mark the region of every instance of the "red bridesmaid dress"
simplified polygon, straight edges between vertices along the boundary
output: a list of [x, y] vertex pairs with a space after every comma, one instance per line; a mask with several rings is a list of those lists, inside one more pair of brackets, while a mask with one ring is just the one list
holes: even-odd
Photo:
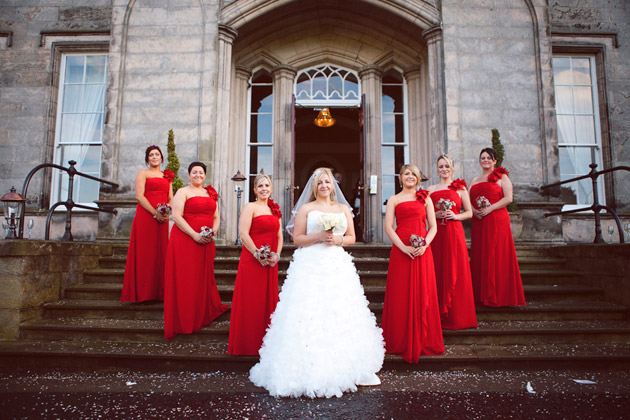
[[[404, 360], [410, 363], [418, 363], [420, 355], [438, 355], [444, 353], [444, 349], [437, 295], [435, 275], [431, 247], [428, 247], [422, 256], [411, 259], [393, 245], [390, 255], [382, 320], [381, 324], [387, 353], [401, 354]], [[410, 245], [410, 236], [414, 234], [427, 237], [425, 200], [429, 192], [420, 189], [417, 194], [418, 200], [399, 203], [395, 209], [397, 227], [396, 232], [405, 245]]]
[[[257, 355], [269, 324], [271, 315], [275, 310], [278, 300], [278, 263], [274, 267], [262, 266], [244, 246], [241, 253], [232, 301], [229, 336], [228, 353], [234, 355]], [[280, 227], [279, 219], [281, 215], [278, 205], [269, 200], [269, 204], [275, 214], [256, 216], [252, 221], [249, 233], [257, 248], [268, 244], [272, 252], [277, 252], [278, 244], [278, 231]]]
[[[471, 279], [468, 251], [463, 228], [461, 221], [453, 220], [447, 220], [444, 225], [439, 218], [437, 224], [438, 229], [435, 237], [431, 244], [434, 262], [437, 285], [437, 290], [441, 319], [442, 329], [457, 330], [477, 327], [477, 321]], [[436, 209], [440, 210], [436, 204], [440, 199], [449, 200], [455, 203], [450, 209], [456, 214], [461, 213], [462, 203], [461, 197], [456, 191], [467, 188], [465, 181], [458, 179], [451, 182], [447, 189], [433, 192], [430, 196]]]
[[[471, 273], [475, 302], [480, 305], [496, 307], [505, 306], [526, 306], [524, 294], [517, 257], [511, 231], [509, 215], [505, 207], [491, 213], [482, 219], [473, 218], [471, 228]], [[502, 188], [496, 182], [501, 179], [502, 175], [509, 173], [504, 168], [498, 167], [488, 176], [488, 180], [474, 185], [470, 190], [472, 205], [479, 210], [477, 201], [480, 197], [484, 197], [492, 203], [499, 201], [503, 196]]]
[[[138, 204], [132, 226], [127, 256], [121, 297], [120, 302], [137, 302], [157, 299], [162, 300], [164, 293], [164, 266], [167, 249], [169, 225], [168, 221], [163, 223], [158, 223], [148, 211]], [[173, 172], [165, 169], [163, 177], [146, 178], [144, 195], [155, 209], [159, 203], [168, 204], [170, 185], [173, 179]]]
[[[227, 305], [222, 305], [214, 274], [214, 260], [216, 253], [215, 242], [205, 245], [199, 244], [175, 225], [172, 229], [167, 253], [165, 269], [164, 318], [165, 338], [169, 340], [179, 333], [189, 334], [202, 328], [215, 319], [228, 309]], [[210, 197], [199, 196], [190, 198], [186, 201], [183, 216], [187, 222], [195, 231], [199, 232], [203, 226], [212, 227], [218, 193], [209, 185]]]

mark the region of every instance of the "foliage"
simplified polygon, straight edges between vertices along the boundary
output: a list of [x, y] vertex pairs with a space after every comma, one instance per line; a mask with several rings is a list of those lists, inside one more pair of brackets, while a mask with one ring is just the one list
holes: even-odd
[[172, 129], [168, 132], [167, 154], [168, 154], [167, 158], [168, 162], [166, 169], [172, 170], [175, 175], [175, 177], [172, 182], [173, 192], [174, 193], [183, 186], [183, 180], [178, 176], [178, 172], [180, 168], [179, 160], [175, 151], [174, 133]]
[[[505, 150], [500, 138], [500, 134], [498, 129], [492, 129], [492, 147], [496, 153], [497, 167], [502, 166], [503, 161], [505, 156]], [[519, 208], [515, 199], [506, 207], [509, 212], [514, 212]]]

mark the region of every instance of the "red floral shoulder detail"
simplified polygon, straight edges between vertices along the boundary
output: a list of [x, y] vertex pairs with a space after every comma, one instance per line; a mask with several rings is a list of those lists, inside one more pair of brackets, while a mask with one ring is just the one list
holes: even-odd
[[427, 198], [429, 194], [427, 190], [421, 189], [419, 189], [416, 193], [416, 200], [422, 203], [425, 203], [426, 199]]
[[210, 198], [211, 198], [215, 201], [218, 201], [218, 194], [214, 188], [210, 185], [209, 185], [206, 187], [205, 188], [209, 194]]
[[504, 168], [502, 167], [498, 167], [493, 170], [493, 171], [488, 177], [488, 182], [496, 182], [502, 178], [502, 175], [509, 175], [508, 171]]
[[268, 199], [268, 206], [271, 210], [272, 214], [273, 215], [279, 218], [283, 217], [282, 216], [282, 214], [279, 208], [279, 205], [272, 200], [270, 199]]
[[450, 185], [447, 187], [451, 190], [456, 191], [462, 189], [466, 189], [467, 187], [467, 185], [465, 181], [461, 179], [457, 179], [453, 181], [452, 181]]
[[171, 184], [175, 176], [172, 170], [168, 169], [167, 169], [163, 171], [163, 177]]

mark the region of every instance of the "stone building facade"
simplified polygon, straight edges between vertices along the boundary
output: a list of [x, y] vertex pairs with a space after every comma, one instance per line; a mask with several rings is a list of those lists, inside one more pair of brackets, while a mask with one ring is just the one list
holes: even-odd
[[[272, 175], [276, 198], [286, 217], [310, 170], [319, 165], [330, 165], [344, 174], [342, 187], [359, 212], [358, 228], [364, 242], [383, 242], [383, 203], [396, 188], [396, 167], [405, 162], [416, 163], [432, 183], [437, 181], [435, 158], [445, 152], [456, 160], [456, 176], [468, 180], [480, 172], [477, 162], [479, 150], [490, 145], [491, 129], [499, 129], [518, 204], [515, 220], [518, 239], [525, 242], [592, 241], [592, 216], [542, 217], [543, 213], [590, 202], [587, 184], [544, 193], [539, 186], [587, 172], [591, 157], [603, 168], [630, 164], [628, 143], [630, 102], [630, 6], [623, 0], [463, 0], [404, 1], [359, 0], [306, 2], [285, 0], [92, 0], [23, 1], [3, 0], [0, 9], [0, 190], [21, 186], [28, 171], [43, 161], [64, 164], [69, 157], [79, 161], [79, 170], [119, 183], [117, 190], [86, 183], [77, 186], [77, 201], [118, 208], [118, 216], [78, 213], [72, 229], [78, 239], [123, 238], [129, 231], [135, 205], [133, 180], [144, 163], [144, 148], [157, 143], [165, 153], [168, 130], [173, 129], [184, 181], [189, 162], [198, 159], [208, 164], [208, 181], [219, 191], [223, 241], [235, 241], [237, 198], [231, 178], [238, 170], [250, 176], [262, 170]], [[33, 236], [42, 236], [44, 215], [51, 204], [67, 197], [58, 173], [44, 171], [34, 178], [27, 193], [29, 217], [37, 221]], [[607, 176], [600, 192], [608, 205], [624, 215], [630, 210], [630, 174], [622, 172]], [[315, 127], [313, 120], [322, 107], [328, 107], [338, 123], [328, 128]], [[64, 228], [53, 225], [53, 238]]]

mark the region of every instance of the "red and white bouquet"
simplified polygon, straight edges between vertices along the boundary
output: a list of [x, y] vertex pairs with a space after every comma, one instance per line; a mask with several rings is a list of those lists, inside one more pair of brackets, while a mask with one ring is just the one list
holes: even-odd
[[170, 205], [168, 204], [162, 203], [158, 203], [157, 207], [156, 208], [157, 213], [161, 214], [163, 216], [167, 216], [171, 214], [172, 213], [172, 209]]
[[254, 254], [254, 257], [259, 260], [266, 260], [270, 258], [272, 254], [271, 250], [269, 245], [264, 245], [257, 249]]
[[211, 238], [214, 236], [214, 232], [213, 229], [207, 226], [202, 226], [201, 229], [200, 233], [202, 237], [207, 238]]
[[424, 237], [418, 235], [412, 234], [410, 237], [410, 242], [413, 247], [416, 248], [422, 247], [427, 245], [426, 241]]
[[492, 204], [491, 203], [487, 198], [483, 196], [479, 196], [476, 200], [476, 202], [478, 209], [483, 209], [488, 207]]
[[[456, 204], [454, 201], [442, 198], [440, 198], [436, 203], [438, 208], [442, 211], [447, 211], [451, 209]], [[447, 218], [442, 218], [442, 220], [441, 224], [445, 226]]]

